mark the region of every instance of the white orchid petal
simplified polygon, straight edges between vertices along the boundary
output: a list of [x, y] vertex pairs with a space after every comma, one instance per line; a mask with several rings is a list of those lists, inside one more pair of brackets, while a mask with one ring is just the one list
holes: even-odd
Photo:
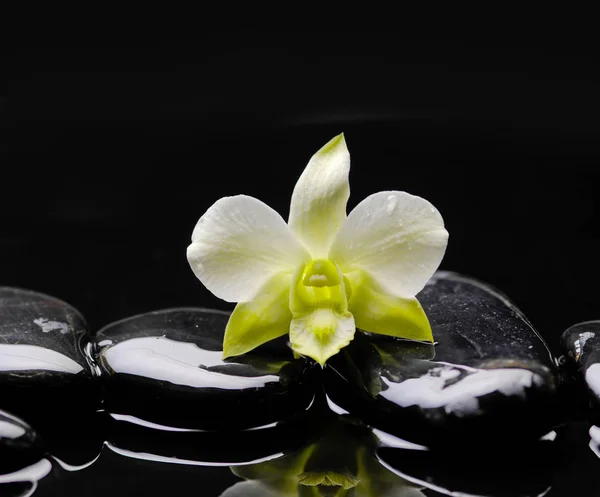
[[308, 252], [293, 235], [279, 214], [261, 201], [245, 195], [222, 198], [213, 204], [199, 220], [192, 234], [192, 241], [187, 250], [187, 257], [193, 271], [203, 284], [216, 296], [229, 302], [243, 302], [251, 300], [267, 280], [276, 273], [294, 269], [309, 257]]
[[344, 273], [359, 269], [365, 271], [390, 295], [405, 298], [412, 298], [422, 289], [438, 267], [445, 253], [448, 237], [441, 215], [434, 206], [425, 199], [398, 191], [385, 191], [371, 195], [361, 202], [349, 215], [345, 223], [333, 243], [329, 257], [336, 262]]
[[336, 234], [340, 229], [346, 217], [346, 205], [350, 194], [349, 181], [350, 157], [343, 134], [340, 134], [323, 146], [310, 160], [304, 171], [296, 184], [292, 195], [289, 222], [290, 227], [296, 235], [308, 248], [314, 258], [325, 258]]

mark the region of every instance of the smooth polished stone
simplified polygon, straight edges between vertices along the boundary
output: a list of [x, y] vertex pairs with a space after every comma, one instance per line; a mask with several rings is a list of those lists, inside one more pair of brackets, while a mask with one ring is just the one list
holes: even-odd
[[[48, 416], [62, 406], [66, 407], [76, 403], [80, 406], [86, 403], [97, 403], [97, 392], [93, 387], [92, 370], [82, 350], [85, 346], [88, 330], [85, 320], [79, 312], [67, 303], [53, 297], [32, 291], [9, 287], [0, 287], [0, 389], [2, 393], [2, 406], [36, 424], [30, 417]], [[54, 407], [40, 412], [41, 405]]]
[[109, 412], [134, 416], [148, 421], [170, 426], [210, 430], [251, 428], [283, 420], [305, 412], [314, 398], [314, 375], [319, 372], [309, 361], [294, 358], [286, 344], [279, 341], [269, 343], [244, 356], [222, 360], [222, 344], [228, 313], [196, 308], [182, 308], [162, 310], [132, 317], [110, 324], [99, 331], [95, 338], [95, 359], [100, 368], [106, 396], [106, 407]]
[[[561, 337], [561, 345], [568, 368], [573, 371], [575, 377], [584, 381], [587, 391], [591, 394], [594, 407], [596, 412], [600, 404], [600, 321], [588, 321], [573, 325], [564, 332]], [[600, 417], [596, 422], [600, 422]]]
[[0, 287], [0, 372], [0, 376], [4, 381], [7, 376], [16, 381], [32, 377], [49, 376], [56, 374], [83, 375], [91, 375], [90, 368], [82, 351], [83, 339], [89, 329], [82, 315], [70, 305], [56, 298], [33, 291], [9, 287]]
[[561, 412], [557, 408], [557, 381], [555, 361], [546, 344], [521, 311], [502, 294], [484, 283], [453, 273], [441, 272], [435, 275], [418, 297], [426, 312], [432, 326], [435, 345], [419, 343], [364, 333], [357, 334], [352, 343], [329, 363], [325, 373], [327, 395], [332, 409], [356, 415], [372, 425], [409, 441], [429, 446], [439, 443], [446, 437], [456, 438], [477, 444], [492, 439], [501, 442], [526, 438], [534, 439], [549, 431], [560, 420]]

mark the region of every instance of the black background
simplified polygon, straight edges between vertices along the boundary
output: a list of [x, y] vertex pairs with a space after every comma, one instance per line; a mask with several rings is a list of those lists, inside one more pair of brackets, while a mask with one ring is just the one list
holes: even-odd
[[[109, 41], [55, 45], [48, 41], [13, 47], [5, 65], [7, 77], [0, 81], [0, 284], [40, 290], [66, 300], [82, 311], [94, 329], [130, 314], [174, 306], [193, 305], [232, 309], [205, 290], [190, 271], [184, 253], [197, 218], [219, 197], [243, 193], [258, 197], [286, 216], [293, 186], [311, 154], [334, 135], [344, 130], [352, 157], [350, 208], [376, 190], [398, 189], [424, 196], [440, 209], [451, 237], [442, 268], [459, 271], [493, 284], [508, 294], [526, 313], [556, 351], [560, 332], [575, 322], [600, 318], [598, 256], [600, 252], [600, 148], [600, 68], [595, 44], [569, 38], [558, 27], [552, 36], [517, 42], [508, 30], [493, 42], [476, 39], [406, 39], [396, 33], [206, 33], [203, 38], [112, 46]], [[170, 483], [179, 477], [182, 487], [229, 485], [234, 480], [228, 471], [196, 470], [184, 478], [185, 469], [153, 465], [151, 470], [136, 462], [132, 465], [113, 464], [110, 479], [92, 479], [83, 471], [64, 479], [64, 494], [107, 488], [118, 493], [113, 481], [131, 482], [121, 490], [126, 494], [143, 482], [158, 494], [177, 486]], [[597, 495], [597, 483], [580, 477], [596, 473], [598, 461], [587, 447], [586, 423], [566, 439], [574, 443], [564, 456], [571, 462], [555, 480], [552, 495], [572, 495], [575, 480], [579, 495]]]
[[428, 198], [442, 212], [451, 238], [442, 268], [459, 271], [491, 283], [507, 293], [525, 312], [555, 349], [561, 330], [576, 322], [600, 317], [598, 256], [600, 252], [599, 159], [600, 72], [593, 46], [541, 40], [532, 43], [405, 39], [394, 33], [237, 33], [208, 33], [203, 39], [112, 47], [107, 44], [56, 46], [45, 44], [16, 47], [10, 60], [8, 81], [0, 103], [3, 121], [0, 191], [0, 284], [31, 288], [65, 299], [81, 310], [94, 328], [134, 313], [173, 306], [194, 305], [231, 309], [231, 305], [217, 300], [194, 278], [184, 254], [197, 219], [218, 197], [242, 193], [258, 197], [287, 217], [290, 194], [297, 178], [312, 153], [334, 135], [344, 130], [352, 157], [350, 208], [376, 190], [399, 189]]

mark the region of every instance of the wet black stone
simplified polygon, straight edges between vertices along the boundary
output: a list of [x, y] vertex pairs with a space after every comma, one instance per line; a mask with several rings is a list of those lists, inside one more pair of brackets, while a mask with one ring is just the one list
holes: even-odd
[[15, 416], [5, 411], [0, 410], [0, 475], [8, 474], [22, 469], [38, 461], [43, 457], [44, 453], [43, 447], [40, 438], [29, 424]]
[[600, 423], [600, 321], [588, 321], [573, 325], [564, 332], [561, 337], [561, 347], [563, 354], [560, 361], [562, 366], [563, 377], [566, 379], [564, 401], [571, 409], [571, 416], [576, 419], [587, 420], [593, 424], [590, 433], [592, 439], [590, 447], [597, 453], [600, 439], [600, 431], [597, 427]]
[[280, 342], [267, 344], [248, 354], [223, 361], [221, 347], [228, 314], [218, 311], [189, 308], [158, 311], [136, 316], [108, 325], [98, 332], [95, 338], [95, 358], [100, 369], [105, 391], [106, 408], [109, 412], [133, 416], [164, 425], [210, 430], [251, 428], [283, 420], [304, 412], [314, 399], [313, 374], [316, 370], [310, 363], [302, 359], [294, 360], [290, 350]]
[[596, 408], [600, 405], [600, 321], [589, 321], [576, 324], [567, 329], [561, 336], [561, 345], [566, 363], [566, 367], [573, 372], [577, 379], [582, 379], [588, 391], [592, 398], [593, 403]]
[[[37, 419], [46, 419], [55, 411], [58, 417], [63, 417], [63, 413], [58, 413], [61, 409], [98, 403], [97, 391], [93, 386], [93, 375], [83, 351], [88, 330], [85, 320], [78, 311], [66, 303], [53, 297], [32, 291], [8, 287], [0, 287], [0, 390], [2, 394], [2, 406], [23, 417], [37, 428]], [[52, 406], [52, 409], [42, 409], [41, 406]]]
[[439, 272], [418, 296], [432, 325], [435, 346], [363, 333], [359, 333], [349, 347], [332, 359], [325, 371], [326, 391], [334, 409], [347, 411], [360, 417], [372, 425], [411, 441], [432, 446], [449, 437], [475, 443], [503, 442], [540, 437], [552, 429], [562, 414], [557, 408], [557, 382], [555, 361], [545, 343], [522, 313], [502, 294], [485, 284], [453, 273]]

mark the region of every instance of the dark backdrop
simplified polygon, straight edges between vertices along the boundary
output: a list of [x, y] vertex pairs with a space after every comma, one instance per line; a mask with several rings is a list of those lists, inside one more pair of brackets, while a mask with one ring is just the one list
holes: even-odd
[[152, 46], [25, 46], [15, 49], [0, 104], [3, 119], [0, 210], [0, 284], [31, 288], [65, 299], [81, 310], [94, 328], [127, 315], [171, 306], [188, 305], [232, 308], [211, 295], [194, 277], [184, 256], [191, 232], [199, 216], [221, 196], [242, 193], [256, 196], [287, 216], [290, 193], [309, 156], [335, 134], [345, 131], [352, 158], [350, 209], [366, 196], [382, 189], [400, 189], [425, 197], [441, 210], [451, 237], [442, 268], [467, 273], [501, 288], [520, 306], [554, 347], [561, 330], [577, 321], [600, 318], [598, 257], [600, 253], [599, 158], [600, 69], [592, 49], [547, 42], [516, 44], [402, 39], [395, 34], [367, 33], [342, 34], [210, 33], [203, 40], [166, 42]]

